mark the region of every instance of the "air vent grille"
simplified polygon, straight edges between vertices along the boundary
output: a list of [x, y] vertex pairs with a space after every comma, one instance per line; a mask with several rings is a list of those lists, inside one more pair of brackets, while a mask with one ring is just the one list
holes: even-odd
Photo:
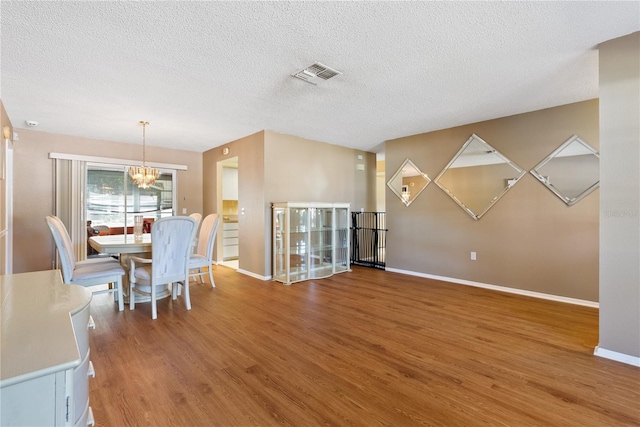
[[336, 70], [317, 62], [308, 67], [292, 75], [294, 77], [304, 81], [311, 84], [316, 85], [322, 80], [328, 80], [342, 73]]

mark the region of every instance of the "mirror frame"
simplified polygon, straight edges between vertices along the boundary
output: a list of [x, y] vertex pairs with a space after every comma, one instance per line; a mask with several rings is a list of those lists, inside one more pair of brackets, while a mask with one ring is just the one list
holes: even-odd
[[[431, 180], [426, 173], [422, 172], [408, 157], [405, 160], [392, 177], [387, 181], [387, 185], [393, 193], [397, 195], [400, 200], [408, 207], [424, 190], [428, 186]], [[418, 174], [416, 175], [422, 176], [426, 181], [425, 185], [410, 199], [403, 196], [406, 192], [402, 191], [405, 186], [404, 183], [400, 189], [394, 188], [391, 183], [396, 180], [398, 176], [403, 174], [403, 170], [408, 166], [412, 167]]]
[[538, 170], [555, 158], [562, 151], [568, 146], [575, 142], [579, 143], [593, 155], [600, 159], [598, 150], [595, 149], [577, 135], [573, 135], [533, 168], [530, 172], [540, 182], [558, 197], [568, 206], [572, 206], [599, 187], [599, 176], [597, 181], [575, 197], [571, 199], [564, 195], [551, 183], [549, 178], [539, 173]]
[[[475, 220], [479, 219], [509, 190], [526, 174], [526, 171], [513, 162], [481, 138], [473, 133], [466, 142], [462, 146], [450, 161], [443, 169], [433, 181], [439, 187], [450, 197], [468, 214]], [[439, 181], [455, 162], [463, 153], [468, 146], [475, 141], [481, 143], [490, 151], [502, 159], [506, 163], [512, 167], [517, 176], [509, 178], [503, 190], [492, 199], [488, 203], [482, 212], [476, 214], [448, 189], [442, 184]]]

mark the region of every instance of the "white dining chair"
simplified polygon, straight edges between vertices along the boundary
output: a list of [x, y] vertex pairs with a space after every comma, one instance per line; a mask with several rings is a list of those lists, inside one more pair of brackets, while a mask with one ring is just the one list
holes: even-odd
[[195, 219], [187, 216], [173, 216], [156, 220], [151, 230], [151, 240], [152, 250], [151, 259], [147, 259], [133, 256], [129, 258], [130, 268], [129, 276], [130, 280], [129, 293], [130, 309], [135, 310], [136, 295], [150, 297], [152, 309], [152, 319], [157, 319], [157, 302], [158, 286], [172, 284], [172, 300], [176, 299], [178, 292], [178, 284], [182, 285], [184, 289], [184, 299], [187, 310], [191, 309], [189, 290], [189, 274], [188, 263], [197, 226]]
[[202, 218], [202, 215], [199, 213], [195, 212], [189, 215], [189, 217], [193, 218], [195, 221], [196, 219], [197, 226], [199, 226]]
[[197, 245], [197, 242], [199, 234], [200, 226], [201, 226], [202, 214], [195, 212], [191, 214], [189, 214], [189, 217], [193, 218], [197, 222], [195, 238], [192, 247], [192, 254], [193, 254]]
[[[191, 214], [188, 215], [192, 218], [196, 220], [196, 228], [200, 228], [200, 221], [202, 221], [202, 214], [197, 212], [195, 212]], [[198, 235], [197, 231], [196, 233], [196, 237]]]
[[107, 292], [114, 292], [118, 303], [119, 311], [123, 311], [124, 307], [122, 287], [122, 277], [126, 273], [118, 261], [112, 258], [91, 259], [77, 262], [75, 257], [72, 243], [67, 230], [64, 224], [58, 217], [52, 216], [47, 216], [45, 220], [52, 234], [58, 253], [64, 283], [69, 284], [75, 284], [87, 287], [99, 285], [109, 285], [109, 289], [96, 291], [91, 292], [97, 294]]
[[[214, 213], [206, 216], [201, 225], [195, 253], [191, 255], [189, 262], [190, 277], [199, 277], [201, 283], [204, 283], [203, 275], [208, 273], [212, 287], [215, 287], [212, 270], [213, 258], [213, 248], [220, 220], [218, 214]], [[203, 267], [207, 267], [207, 271], [203, 271]]]

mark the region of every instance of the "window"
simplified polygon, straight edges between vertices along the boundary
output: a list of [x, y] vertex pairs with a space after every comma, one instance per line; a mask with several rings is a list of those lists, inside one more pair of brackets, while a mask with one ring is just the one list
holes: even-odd
[[86, 219], [92, 221], [92, 227], [104, 225], [114, 229], [128, 227], [133, 227], [134, 215], [143, 215], [144, 218], [157, 219], [173, 215], [175, 171], [171, 170], [160, 170], [161, 175], [149, 189], [142, 189], [133, 183], [128, 174], [128, 166], [122, 166], [87, 163], [86, 193]]

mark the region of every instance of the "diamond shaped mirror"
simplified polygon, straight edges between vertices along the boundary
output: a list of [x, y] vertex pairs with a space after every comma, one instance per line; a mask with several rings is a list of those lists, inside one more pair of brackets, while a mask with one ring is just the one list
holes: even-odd
[[571, 206], [599, 187], [599, 152], [576, 135], [573, 135], [532, 170], [529, 172], [534, 176], [569, 206]]
[[410, 160], [406, 159], [402, 165], [387, 183], [387, 185], [400, 199], [406, 206], [410, 205], [426, 187], [431, 181], [429, 177], [425, 174]]
[[519, 167], [479, 137], [473, 134], [463, 145], [456, 155], [436, 178], [434, 182], [476, 221], [483, 216], [526, 172]]

